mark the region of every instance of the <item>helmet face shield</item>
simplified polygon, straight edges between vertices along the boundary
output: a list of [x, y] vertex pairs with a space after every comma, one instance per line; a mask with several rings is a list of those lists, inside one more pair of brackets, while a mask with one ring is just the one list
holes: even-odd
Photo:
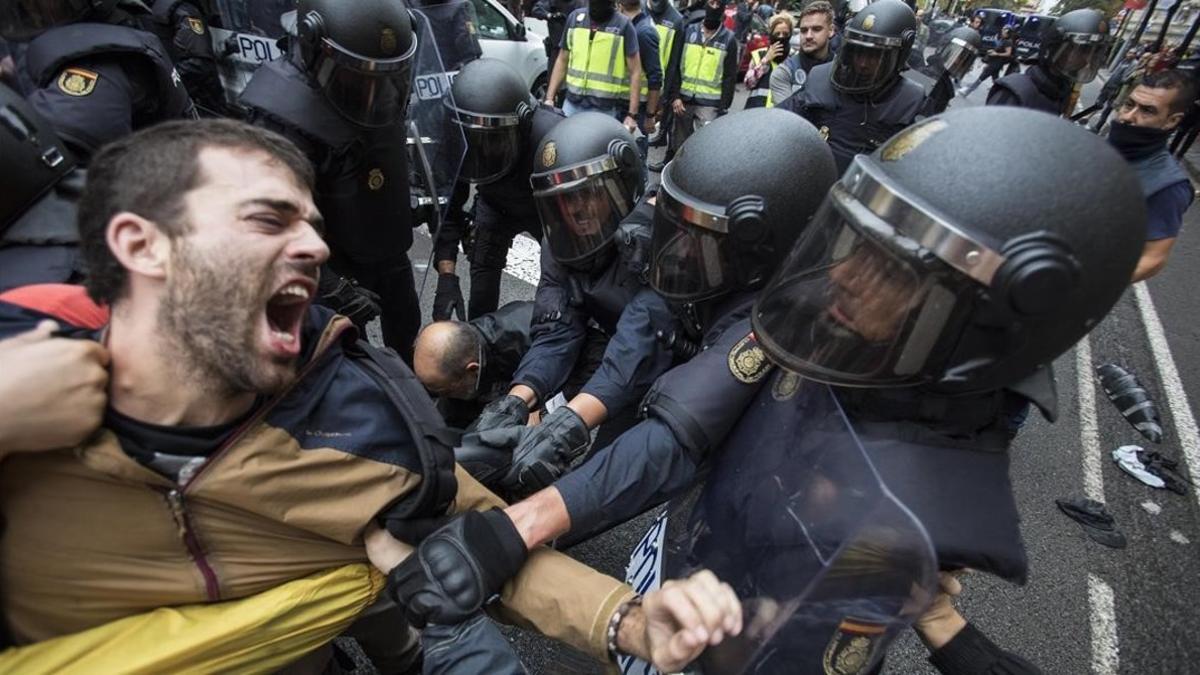
[[444, 102], [449, 111], [451, 120], [461, 128], [467, 141], [467, 148], [458, 179], [477, 184], [491, 183], [506, 175], [516, 164], [521, 154], [521, 114], [503, 115], [485, 115], [462, 110], [454, 106], [447, 97]]
[[1076, 83], [1087, 83], [1094, 80], [1103, 64], [1108, 51], [1109, 41], [1107, 36], [1089, 33], [1067, 33], [1064, 38], [1052, 47], [1044, 61], [1052, 71]]
[[370, 59], [345, 50], [327, 38], [322, 38], [319, 52], [312, 72], [324, 96], [336, 110], [354, 123], [368, 127], [383, 127], [399, 122], [404, 118], [410, 94], [412, 58], [416, 49], [416, 40], [412, 41], [409, 50], [402, 56], [392, 59]]
[[620, 178], [615, 162], [608, 156], [595, 162], [550, 173], [534, 174], [531, 179], [534, 200], [552, 256], [560, 263], [569, 266], [582, 266], [611, 243], [620, 222], [631, 210], [634, 197]]
[[978, 53], [974, 46], [959, 38], [952, 38], [944, 43], [939, 52], [939, 57], [945, 70], [954, 78], [960, 78], [970, 71], [974, 63]]
[[[843, 182], [836, 183], [818, 214], [757, 301], [753, 316], [754, 331], [767, 354], [786, 368], [815, 380], [845, 386], [906, 386], [938, 379], [948, 355], [938, 344], [959, 332], [983, 285], [942, 260], [946, 248], [962, 249], [963, 240], [928, 228], [918, 233], [897, 230], [890, 222], [905, 223], [902, 217], [884, 219], [866, 205], [881, 203], [879, 189], [888, 190], [866, 179], [853, 182], [872, 185], [865, 190], [850, 191], [854, 171], [867, 163], [860, 157]], [[991, 269], [996, 260], [976, 250], [971, 258], [978, 267]], [[909, 203], [904, 215], [913, 214], [918, 207]], [[894, 192], [892, 198], [905, 199]]]
[[662, 183], [658, 196], [653, 224], [650, 272], [650, 284], [662, 297], [679, 302], [695, 302], [718, 294], [727, 290], [733, 277], [726, 263], [727, 257], [722, 249], [727, 228], [723, 208], [699, 202], [681, 193], [671, 180], [669, 167], [662, 173]]
[[832, 83], [835, 88], [846, 93], [870, 93], [878, 90], [892, 80], [898, 71], [902, 46], [899, 38], [881, 38], [848, 30], [846, 38], [841, 48], [835, 56], [832, 78]]

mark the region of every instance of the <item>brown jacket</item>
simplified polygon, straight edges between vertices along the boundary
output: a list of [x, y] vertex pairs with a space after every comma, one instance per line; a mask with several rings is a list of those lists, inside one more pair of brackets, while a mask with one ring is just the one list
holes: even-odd
[[[404, 425], [382, 394], [372, 395], [369, 385], [344, 387], [345, 383], [368, 382], [338, 347], [346, 322], [340, 317], [325, 324], [312, 359], [295, 387], [254, 416], [183, 488], [127, 456], [111, 431], [103, 428], [79, 448], [10, 456], [0, 467], [0, 508], [7, 526], [0, 541], [0, 579], [5, 617], [18, 643], [28, 643], [74, 632], [159, 607], [241, 598], [324, 569], [366, 560], [361, 533], [376, 513], [413, 489], [421, 480], [416, 468], [380, 456], [395, 440], [387, 431]], [[522, 572], [507, 585], [501, 597], [504, 617], [604, 658], [606, 620], [632, 591], [628, 586], [546, 548], [533, 554]], [[457, 467], [458, 487], [455, 510], [502, 505], [501, 501]], [[344, 414], [345, 426], [330, 427], [330, 410]]]

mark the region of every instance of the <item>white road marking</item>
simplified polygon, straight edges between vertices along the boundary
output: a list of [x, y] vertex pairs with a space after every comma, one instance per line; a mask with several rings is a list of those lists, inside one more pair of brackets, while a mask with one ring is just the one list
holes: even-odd
[[[1190, 407], [1161, 322], [1155, 308], [1148, 288], [1144, 282], [1134, 284], [1135, 298], [1158, 371], [1161, 383], [1166, 396], [1172, 419], [1189, 475], [1194, 480], [1200, 477], [1200, 431]], [[1200, 505], [1200, 490], [1192, 490], [1193, 496]]]
[[1088, 575], [1088, 595], [1090, 611], [1092, 658], [1092, 672], [1096, 675], [1117, 675], [1119, 663], [1119, 652], [1114, 604], [1114, 595], [1112, 587], [1093, 573]]
[[1141, 507], [1147, 512], [1152, 515], [1159, 515], [1162, 510], [1161, 506], [1154, 502], [1149, 500], [1148, 500], [1141, 503]]
[[1169, 535], [1170, 539], [1178, 544], [1185, 545], [1190, 543], [1190, 540], [1182, 533], [1177, 530], [1172, 530]]
[[1099, 432], [1096, 408], [1096, 390], [1089, 338], [1085, 336], [1076, 346], [1077, 380], [1084, 490], [1087, 497], [1101, 503], [1105, 503]]

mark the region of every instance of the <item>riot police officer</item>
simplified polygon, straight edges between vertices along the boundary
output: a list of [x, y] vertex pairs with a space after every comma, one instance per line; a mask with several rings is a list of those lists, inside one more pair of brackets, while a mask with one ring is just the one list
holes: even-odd
[[[757, 299], [740, 298], [742, 311], [715, 325], [704, 352], [660, 378], [644, 401], [648, 418], [550, 488], [506, 510], [522, 542], [533, 547], [570, 529], [592, 530], [632, 516], [688, 486], [698, 465], [712, 466], [711, 481], [743, 471], [758, 478], [750, 492], [711, 495], [710, 502], [743, 515], [735, 521], [702, 521], [687, 530], [707, 535], [708, 546], [692, 548], [689, 563], [719, 567], [745, 597], [762, 595], [755, 589], [812, 580], [760, 576], [773, 569], [771, 550], [852, 543], [838, 537], [845, 505], [862, 492], [841, 490], [834, 474], [803, 484], [820, 453], [792, 463], [793, 450], [829, 447], [808, 431], [829, 432], [827, 412], [843, 415], [854, 442], [837, 446], [861, 451], [895, 498], [921, 523], [920, 540], [907, 541], [897, 520], [862, 532], [888, 539], [889, 550], [854, 547], [860, 576], [867, 560], [886, 563], [827, 602], [782, 623], [771, 648], [750, 650], [754, 666], [773, 673], [784, 657], [787, 672], [818, 670], [822, 659], [855, 646], [858, 667], [827, 672], [870, 672], [911, 607], [874, 603], [877, 586], [903, 580], [899, 602], [926, 571], [890, 565], [891, 551], [923, 567], [926, 546], [941, 569], [972, 568], [1023, 582], [1027, 568], [1008, 471], [1006, 414], [1013, 399], [1031, 399], [1053, 418], [1054, 389], [1034, 386], [1044, 368], [1096, 325], [1118, 300], [1136, 263], [1146, 216], [1136, 178], [1103, 141], [1062, 120], [1015, 109], [973, 108], [927, 119], [892, 138], [870, 157], [859, 156], [816, 210], [832, 171], [801, 167], [776, 179], [714, 171], [714, 156], [750, 168], [740, 151], [766, 153], [735, 115], [702, 129], [666, 173], [656, 220], [652, 283], [679, 298], [709, 298], [714, 286], [739, 274], [737, 249], [774, 231], [773, 206], [800, 193], [811, 199], [783, 212], [797, 220], [793, 233], [817, 211]], [[1068, 181], [1028, 181], [1023, 201], [976, 189], [999, 166], [1022, 175], [1030, 167]], [[943, 171], [968, 145], [980, 160], [975, 170]], [[725, 228], [732, 247], [703, 246], [714, 226]], [[797, 392], [828, 383], [814, 393], [835, 398], [814, 415], [814, 397]], [[854, 609], [871, 611], [887, 624], [848, 622]], [[790, 510], [788, 490], [803, 486], [806, 510]], [[815, 130], [779, 130], [792, 136], [812, 146]], [[967, 653], [958, 673], [990, 655]], [[816, 543], [798, 540], [805, 519]], [[786, 156], [812, 156], [792, 146]], [[1093, 236], [1099, 223], [1107, 236]]]
[[76, 161], [54, 130], [18, 92], [0, 83], [0, 149], [5, 178], [5, 188], [0, 195], [0, 292], [19, 286], [37, 283], [79, 281], [80, 271], [76, 265], [78, 237], [75, 221], [75, 205], [82, 191], [84, 174], [76, 169]]
[[[262, 64], [244, 90], [240, 101], [253, 121], [281, 131], [304, 150], [318, 171], [315, 199], [327, 223], [326, 237], [332, 252], [330, 266], [339, 275], [348, 276], [379, 297], [384, 342], [411, 362], [413, 342], [420, 325], [420, 311], [407, 251], [413, 240], [405, 130], [403, 126], [411, 84], [411, 67], [417, 46], [410, 14], [401, 1], [383, 0], [343, 3], [332, 0], [301, 0], [297, 7], [298, 39], [286, 58]], [[360, 294], [352, 291], [336, 274], [322, 274], [322, 302], [350, 315], [361, 311], [358, 323], [371, 314]]]
[[176, 66], [183, 83], [200, 112], [213, 116], [221, 116], [227, 112], [225, 94], [219, 77], [216, 59], [205, 15], [201, 8], [202, 0], [155, 0], [151, 5], [151, 16], [149, 21], [144, 22], [147, 28], [159, 36]]
[[1074, 85], [1088, 83], [1096, 77], [1108, 52], [1109, 43], [1108, 22], [1098, 9], [1078, 9], [1065, 14], [1045, 28], [1039, 50], [1038, 62], [1022, 73], [1017, 73], [1001, 78], [988, 93], [987, 104], [1027, 107], [1057, 115], [1063, 114], [1070, 99]]
[[0, 5], [0, 38], [22, 43], [22, 65], [35, 89], [23, 93], [78, 157], [85, 160], [103, 144], [159, 121], [194, 116], [194, 107], [166, 48], [155, 35], [140, 29], [139, 17], [145, 6], [110, 0], [87, 2], [79, 0], [18, 0]]
[[[478, 432], [497, 431], [495, 445], [512, 448], [512, 468], [502, 483], [510, 493], [525, 494], [549, 484], [590, 445], [589, 430], [607, 421], [600, 434], [608, 435], [629, 421], [640, 397], [673, 360], [672, 350], [655, 335], [672, 333], [673, 317], [665, 301], [644, 283], [635, 243], [646, 237], [618, 237], [618, 227], [642, 196], [645, 176], [633, 139], [621, 123], [602, 113], [580, 113], [559, 123], [546, 134], [534, 155], [533, 195], [545, 235], [541, 259], [541, 278], [536, 292], [531, 345], [517, 369], [507, 396], [487, 405], [476, 426]], [[537, 427], [524, 427], [530, 411], [561, 389], [586, 342], [588, 322], [595, 322], [610, 336], [601, 365], [576, 397], [547, 414]]]
[[959, 26], [950, 31], [936, 54], [930, 57], [930, 65], [937, 73], [937, 79], [929, 93], [920, 114], [926, 117], [942, 113], [955, 95], [956, 82], [969, 72], [983, 47], [982, 39], [978, 32], [968, 26]]
[[[21, 115], [19, 127], [40, 126], [43, 141], [55, 134], [82, 165], [99, 147], [143, 127], [165, 120], [195, 115], [193, 105], [162, 43], [152, 34], [139, 29], [145, 7], [108, 0], [101, 2], [82, 2], [71, 0], [19, 0], [0, 5], [0, 38], [13, 41], [19, 70], [17, 80], [32, 88], [23, 92], [35, 114]], [[74, 172], [54, 178], [39, 172], [24, 177], [31, 182], [49, 181], [38, 187], [47, 197], [37, 202], [35, 212], [5, 214], [19, 222], [4, 233], [7, 264], [0, 265], [0, 289], [28, 283], [59, 282], [82, 278], [77, 263], [78, 236], [74, 229], [74, 204], [82, 190], [83, 174]], [[5, 176], [16, 176], [22, 163], [20, 152], [0, 154]], [[13, 196], [25, 196], [25, 180], [14, 183]], [[40, 116], [54, 131], [34, 120]], [[12, 106], [11, 91], [3, 98]], [[25, 133], [13, 126], [9, 133]], [[72, 165], [65, 161], [58, 169]]]
[[[479, 59], [464, 66], [453, 82], [451, 120], [465, 131], [467, 151], [459, 176], [461, 182], [477, 185], [473, 237], [468, 255], [471, 275], [469, 318], [474, 319], [495, 310], [498, 305], [501, 276], [513, 238], [523, 231], [540, 240], [541, 232], [529, 177], [533, 170], [534, 150], [545, 134], [564, 118], [557, 110], [537, 103], [518, 73], [504, 62], [494, 59]], [[447, 320], [456, 307], [461, 318], [464, 310], [459, 280], [455, 272], [456, 249], [466, 234], [461, 223], [452, 221], [444, 224], [437, 241], [435, 259], [439, 276], [433, 307], [433, 320]]]
[[914, 12], [901, 0], [879, 0], [858, 13], [845, 27], [843, 43], [831, 63], [814, 67], [809, 74], [806, 86], [778, 106], [803, 116], [826, 135], [840, 171], [845, 171], [855, 154], [871, 152], [885, 140], [913, 122], [924, 102], [924, 91], [919, 85], [900, 76], [916, 36], [917, 22]]

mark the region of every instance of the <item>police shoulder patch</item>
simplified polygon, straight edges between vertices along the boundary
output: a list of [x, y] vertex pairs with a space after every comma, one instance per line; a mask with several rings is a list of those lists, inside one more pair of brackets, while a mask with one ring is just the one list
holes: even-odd
[[194, 17], [187, 17], [186, 21], [191, 31], [197, 35], [205, 35], [205, 26], [202, 19]]
[[730, 372], [738, 381], [749, 384], [759, 382], [769, 371], [771, 365], [758, 345], [752, 332], [735, 344], [728, 354], [727, 362]]
[[64, 69], [57, 80], [57, 86], [64, 93], [71, 96], [81, 97], [90, 95], [94, 90], [99, 77], [98, 73], [86, 69], [73, 67]]
[[882, 639], [887, 633], [884, 625], [848, 617], [841, 621], [825, 650], [822, 658], [823, 672], [827, 675], [858, 675], [866, 672], [873, 664], [875, 655], [882, 643]]

